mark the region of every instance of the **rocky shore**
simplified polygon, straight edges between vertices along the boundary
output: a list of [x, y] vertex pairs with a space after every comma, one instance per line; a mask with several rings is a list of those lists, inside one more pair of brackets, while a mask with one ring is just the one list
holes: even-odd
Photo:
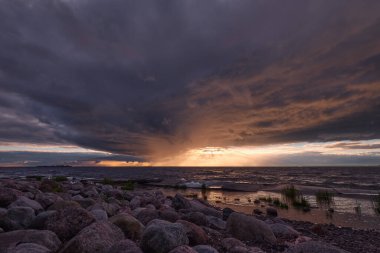
[[268, 209], [266, 214], [258, 215], [246, 215], [227, 208], [222, 210], [214, 207], [203, 200], [186, 198], [178, 194], [174, 197], [166, 196], [160, 191], [134, 190], [129, 186], [125, 187], [84, 181], [69, 181], [64, 178], [56, 179], [35, 179], [24, 180], [4, 179], [0, 180], [0, 253], [143, 253], [217, 253], [248, 253], [277, 252], [300, 253], [380, 252], [379, 231], [354, 230], [349, 228], [340, 228], [330, 225], [317, 225], [312, 223], [291, 221], [276, 217], [276, 210]]

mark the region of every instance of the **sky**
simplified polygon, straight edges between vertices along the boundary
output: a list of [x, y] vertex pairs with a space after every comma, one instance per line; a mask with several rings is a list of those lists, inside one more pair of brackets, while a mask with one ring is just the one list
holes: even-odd
[[285, 2], [276, 0], [219, 0], [197, 1], [175, 0], [140, 1], [110, 0], [0, 0], [0, 166], [74, 165], [79, 166], [281, 166], [380, 165], [380, 0], [290, 0]]

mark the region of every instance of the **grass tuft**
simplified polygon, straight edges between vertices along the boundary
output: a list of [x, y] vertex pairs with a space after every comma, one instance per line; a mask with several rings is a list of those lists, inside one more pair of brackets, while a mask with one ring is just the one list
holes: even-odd
[[314, 195], [316, 196], [316, 200], [319, 205], [322, 205], [330, 207], [334, 202], [334, 194], [333, 192], [325, 191], [319, 191]]
[[121, 189], [126, 191], [130, 191], [134, 190], [135, 187], [135, 183], [132, 181], [127, 181], [121, 188]]

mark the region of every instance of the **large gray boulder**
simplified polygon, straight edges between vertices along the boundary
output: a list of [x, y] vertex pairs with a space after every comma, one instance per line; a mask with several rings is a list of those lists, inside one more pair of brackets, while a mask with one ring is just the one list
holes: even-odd
[[108, 220], [108, 216], [106, 211], [98, 209], [95, 209], [90, 211], [97, 221], [106, 221]]
[[0, 234], [0, 252], [2, 252], [6, 249], [15, 247], [20, 244], [25, 243], [31, 243], [41, 245], [47, 248], [53, 252], [57, 251], [61, 247], [61, 242], [55, 233], [47, 230], [16, 230], [18, 231], [13, 231]]
[[0, 207], [6, 207], [10, 204], [17, 199], [17, 197], [22, 195], [22, 192], [15, 189], [10, 188], [6, 187], [1, 187], [0, 185]]
[[3, 229], [7, 231], [21, 229], [29, 227], [35, 217], [35, 212], [32, 208], [28, 207], [13, 207], [9, 209], [8, 209], [7, 213], [0, 219], [0, 227], [5, 228]]
[[135, 240], [141, 239], [142, 234], [145, 228], [143, 224], [131, 215], [126, 213], [121, 213], [119, 214], [114, 216], [110, 218], [109, 219], [109, 223], [110, 222], [117, 226], [122, 230], [126, 237], [130, 239]]
[[85, 228], [78, 234], [73, 238], [67, 242], [63, 249], [58, 252], [61, 253], [93, 253], [100, 252], [98, 253], [106, 252], [115, 244], [120, 241], [124, 239], [124, 235], [122, 231], [116, 226], [108, 222], [105, 221], [101, 222], [96, 222]]
[[264, 241], [272, 244], [276, 243], [276, 238], [271, 229], [266, 223], [253, 217], [238, 213], [232, 213], [229, 217], [227, 221], [227, 232], [231, 234], [234, 237], [239, 239], [243, 241]]
[[29, 228], [34, 229], [43, 229], [46, 227], [46, 223], [50, 216], [51, 216], [57, 212], [58, 211], [46, 211], [39, 213], [33, 220]]
[[349, 252], [331, 245], [326, 243], [314, 241], [308, 241], [296, 245], [290, 248], [285, 252], [288, 253], [322, 253], [320, 252], [327, 253], [349, 253]]
[[157, 253], [166, 253], [175, 248], [182, 245], [188, 245], [189, 241], [184, 227], [182, 224], [175, 223], [171, 223], [166, 221], [160, 220], [153, 220], [148, 225], [144, 231], [140, 245], [144, 252]]
[[293, 239], [298, 237], [300, 234], [299, 232], [295, 230], [291, 227], [280, 223], [275, 223], [269, 225], [272, 231], [277, 238], [289, 239]]
[[136, 243], [128, 239], [127, 239], [120, 241], [113, 245], [107, 252], [108, 253], [143, 253], [141, 249], [136, 245]]
[[222, 230], [224, 230], [226, 227], [226, 222], [220, 218], [208, 215], [209, 216], [206, 216], [208, 224], [209, 227], [213, 229]]
[[146, 208], [142, 210], [136, 215], [136, 217], [141, 223], [145, 225], [149, 223], [151, 221], [159, 218], [159, 212], [157, 210], [148, 208]]
[[94, 217], [91, 213], [84, 209], [80, 207], [70, 207], [58, 211], [49, 217], [46, 222], [46, 229], [50, 230], [56, 233], [62, 241], [66, 241], [70, 239], [76, 235], [80, 231], [84, 228], [88, 226], [95, 221]]
[[41, 204], [34, 200], [32, 200], [24, 196], [19, 196], [15, 201], [10, 204], [8, 208], [17, 207], [29, 207], [33, 209], [36, 213], [41, 211], [43, 210], [43, 206], [42, 208]]
[[181, 224], [184, 226], [186, 233], [187, 236], [189, 240], [189, 245], [193, 246], [198, 245], [206, 244], [208, 240], [208, 237], [205, 231], [199, 226], [190, 222], [183, 220], [178, 220], [177, 223]]

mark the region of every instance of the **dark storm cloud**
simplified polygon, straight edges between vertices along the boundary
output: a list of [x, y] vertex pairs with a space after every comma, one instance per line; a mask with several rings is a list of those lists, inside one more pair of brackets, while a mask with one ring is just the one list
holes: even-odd
[[121, 161], [125, 162], [132, 161], [141, 162], [142, 160], [136, 157], [129, 156], [125, 155], [114, 155], [98, 153], [74, 153], [66, 152], [68, 153], [52, 152], [31, 152], [9, 151], [4, 152], [0, 150], [0, 166], [54, 166], [58, 165], [85, 166], [89, 165], [93, 166], [103, 160], [112, 161]]
[[188, 1], [54, 0], [0, 0], [0, 140], [6, 142], [70, 143], [89, 148], [139, 156], [162, 156], [194, 147], [267, 144], [283, 142], [380, 138], [380, 29], [380, 2], [376, 0], [292, 0], [285, 4], [278, 1]]

